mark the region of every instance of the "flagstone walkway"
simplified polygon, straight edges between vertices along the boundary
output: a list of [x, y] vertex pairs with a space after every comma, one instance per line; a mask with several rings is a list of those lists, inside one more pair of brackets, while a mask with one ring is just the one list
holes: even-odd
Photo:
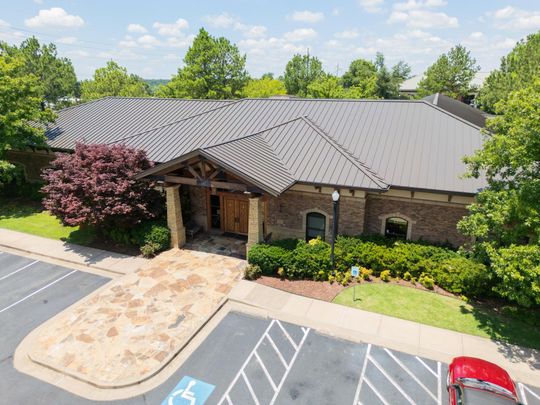
[[172, 250], [162, 254], [137, 271], [114, 280], [33, 331], [31, 337], [29, 357], [35, 362], [100, 387], [120, 387], [138, 383], [155, 374], [169, 362], [218, 308], [232, 288], [240, 278], [246, 262], [240, 259], [196, 251]]

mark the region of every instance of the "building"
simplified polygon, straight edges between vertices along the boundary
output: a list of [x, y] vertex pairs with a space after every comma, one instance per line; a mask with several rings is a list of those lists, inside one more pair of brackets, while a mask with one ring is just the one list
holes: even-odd
[[[204, 230], [246, 235], [248, 247], [265, 239], [330, 237], [332, 220], [332, 191], [339, 190], [340, 197], [339, 234], [377, 233], [458, 245], [465, 241], [456, 229], [456, 224], [467, 212], [466, 207], [485, 184], [484, 179], [462, 179], [465, 168], [462, 158], [482, 146], [480, 127], [425, 100], [329, 100], [307, 99], [248, 99], [225, 101], [110, 97], [61, 110], [55, 123], [47, 128], [48, 144], [55, 151], [71, 151], [77, 142], [119, 144], [146, 150], [149, 158], [158, 164], [137, 176], [141, 179], [155, 179], [166, 189], [168, 218], [174, 246], [182, 246], [186, 237], [185, 226], [182, 222], [179, 188], [188, 188], [191, 201], [192, 221]], [[17, 161], [25, 166], [25, 157], [21, 151]], [[34, 157], [26, 153], [26, 161]]]
[[[408, 79], [403, 82], [400, 86], [400, 93], [413, 98], [417, 96], [417, 92], [419, 83], [423, 78], [423, 74], [421, 75], [415, 75]], [[478, 91], [483, 85], [490, 72], [477, 72], [473, 78], [470, 84], [473, 90], [470, 95], [466, 98], [465, 102], [468, 104], [474, 104], [474, 100], [476, 96]]]

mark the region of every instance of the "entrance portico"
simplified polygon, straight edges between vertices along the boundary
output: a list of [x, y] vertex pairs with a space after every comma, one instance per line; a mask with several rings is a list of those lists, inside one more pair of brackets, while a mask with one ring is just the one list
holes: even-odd
[[[171, 247], [180, 249], [186, 242], [186, 227], [196, 226], [208, 231], [215, 230], [230, 234], [235, 234], [247, 236], [246, 252], [255, 244], [265, 240], [265, 199], [263, 190], [252, 183], [242, 175], [198, 153], [185, 156], [181, 159], [154, 167], [144, 173], [144, 178], [156, 181], [163, 186], [166, 192], [167, 218], [169, 228], [171, 232]], [[199, 207], [197, 214], [192, 216], [188, 223], [184, 224], [182, 218], [182, 204], [181, 191], [184, 187], [190, 191], [191, 199], [195, 197], [199, 201], [192, 201], [192, 205]]]

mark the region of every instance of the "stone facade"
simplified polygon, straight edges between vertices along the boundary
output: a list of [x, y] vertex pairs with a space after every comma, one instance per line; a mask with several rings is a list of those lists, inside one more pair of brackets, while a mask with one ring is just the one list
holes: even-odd
[[180, 186], [177, 185], [173, 186], [169, 186], [165, 188], [166, 193], [167, 215], [167, 223], [171, 233], [171, 248], [177, 248], [182, 247], [186, 242], [186, 233], [181, 214], [181, 202], [179, 190]]
[[6, 152], [6, 159], [10, 162], [21, 166], [24, 170], [26, 179], [31, 182], [41, 181], [41, 170], [49, 166], [51, 161], [55, 159], [55, 153], [46, 151], [25, 151], [11, 150]]
[[[267, 232], [272, 234], [272, 240], [291, 237], [305, 239], [306, 227], [306, 215], [310, 212], [317, 212], [326, 216], [326, 241], [331, 239], [333, 212], [333, 203], [330, 195], [321, 193], [311, 193], [296, 191], [288, 191], [279, 197], [273, 197], [267, 196], [267, 205], [266, 214]], [[340, 200], [340, 211], [338, 229], [340, 234], [356, 235], [362, 233], [364, 229], [365, 201], [364, 197], [352, 197], [342, 196]]]
[[264, 240], [263, 228], [264, 216], [264, 205], [261, 197], [250, 197], [249, 200], [249, 208], [248, 231], [248, 240], [246, 246], [246, 252], [249, 252], [249, 249], [254, 245]]
[[459, 233], [456, 227], [458, 221], [469, 212], [464, 205], [448, 203], [424, 201], [387, 197], [383, 195], [379, 196], [368, 195], [366, 205], [366, 219], [365, 228], [367, 233], [380, 233], [384, 231], [383, 224], [388, 216], [399, 216], [409, 221], [410, 233], [410, 239], [415, 240], [421, 239], [432, 242], [443, 243], [448, 242], [455, 246], [461, 245], [467, 239]]

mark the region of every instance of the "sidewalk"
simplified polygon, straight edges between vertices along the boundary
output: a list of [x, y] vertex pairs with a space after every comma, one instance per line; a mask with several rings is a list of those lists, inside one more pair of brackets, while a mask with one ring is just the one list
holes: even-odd
[[133, 272], [142, 266], [149, 262], [147, 259], [107, 251], [94, 248], [77, 245], [56, 240], [0, 228], [0, 248], [5, 247], [18, 251], [83, 266], [91, 267], [95, 269], [121, 274], [125, 274]]
[[396, 350], [448, 363], [456, 356], [468, 356], [479, 357], [495, 363], [506, 369], [515, 380], [528, 384], [538, 385], [540, 378], [540, 351], [498, 342], [483, 338], [434, 327], [370, 312], [296, 295], [252, 282], [241, 280], [228, 296], [231, 301], [261, 309], [269, 316], [315, 328], [324, 333], [354, 341], [360, 341], [383, 346]]

